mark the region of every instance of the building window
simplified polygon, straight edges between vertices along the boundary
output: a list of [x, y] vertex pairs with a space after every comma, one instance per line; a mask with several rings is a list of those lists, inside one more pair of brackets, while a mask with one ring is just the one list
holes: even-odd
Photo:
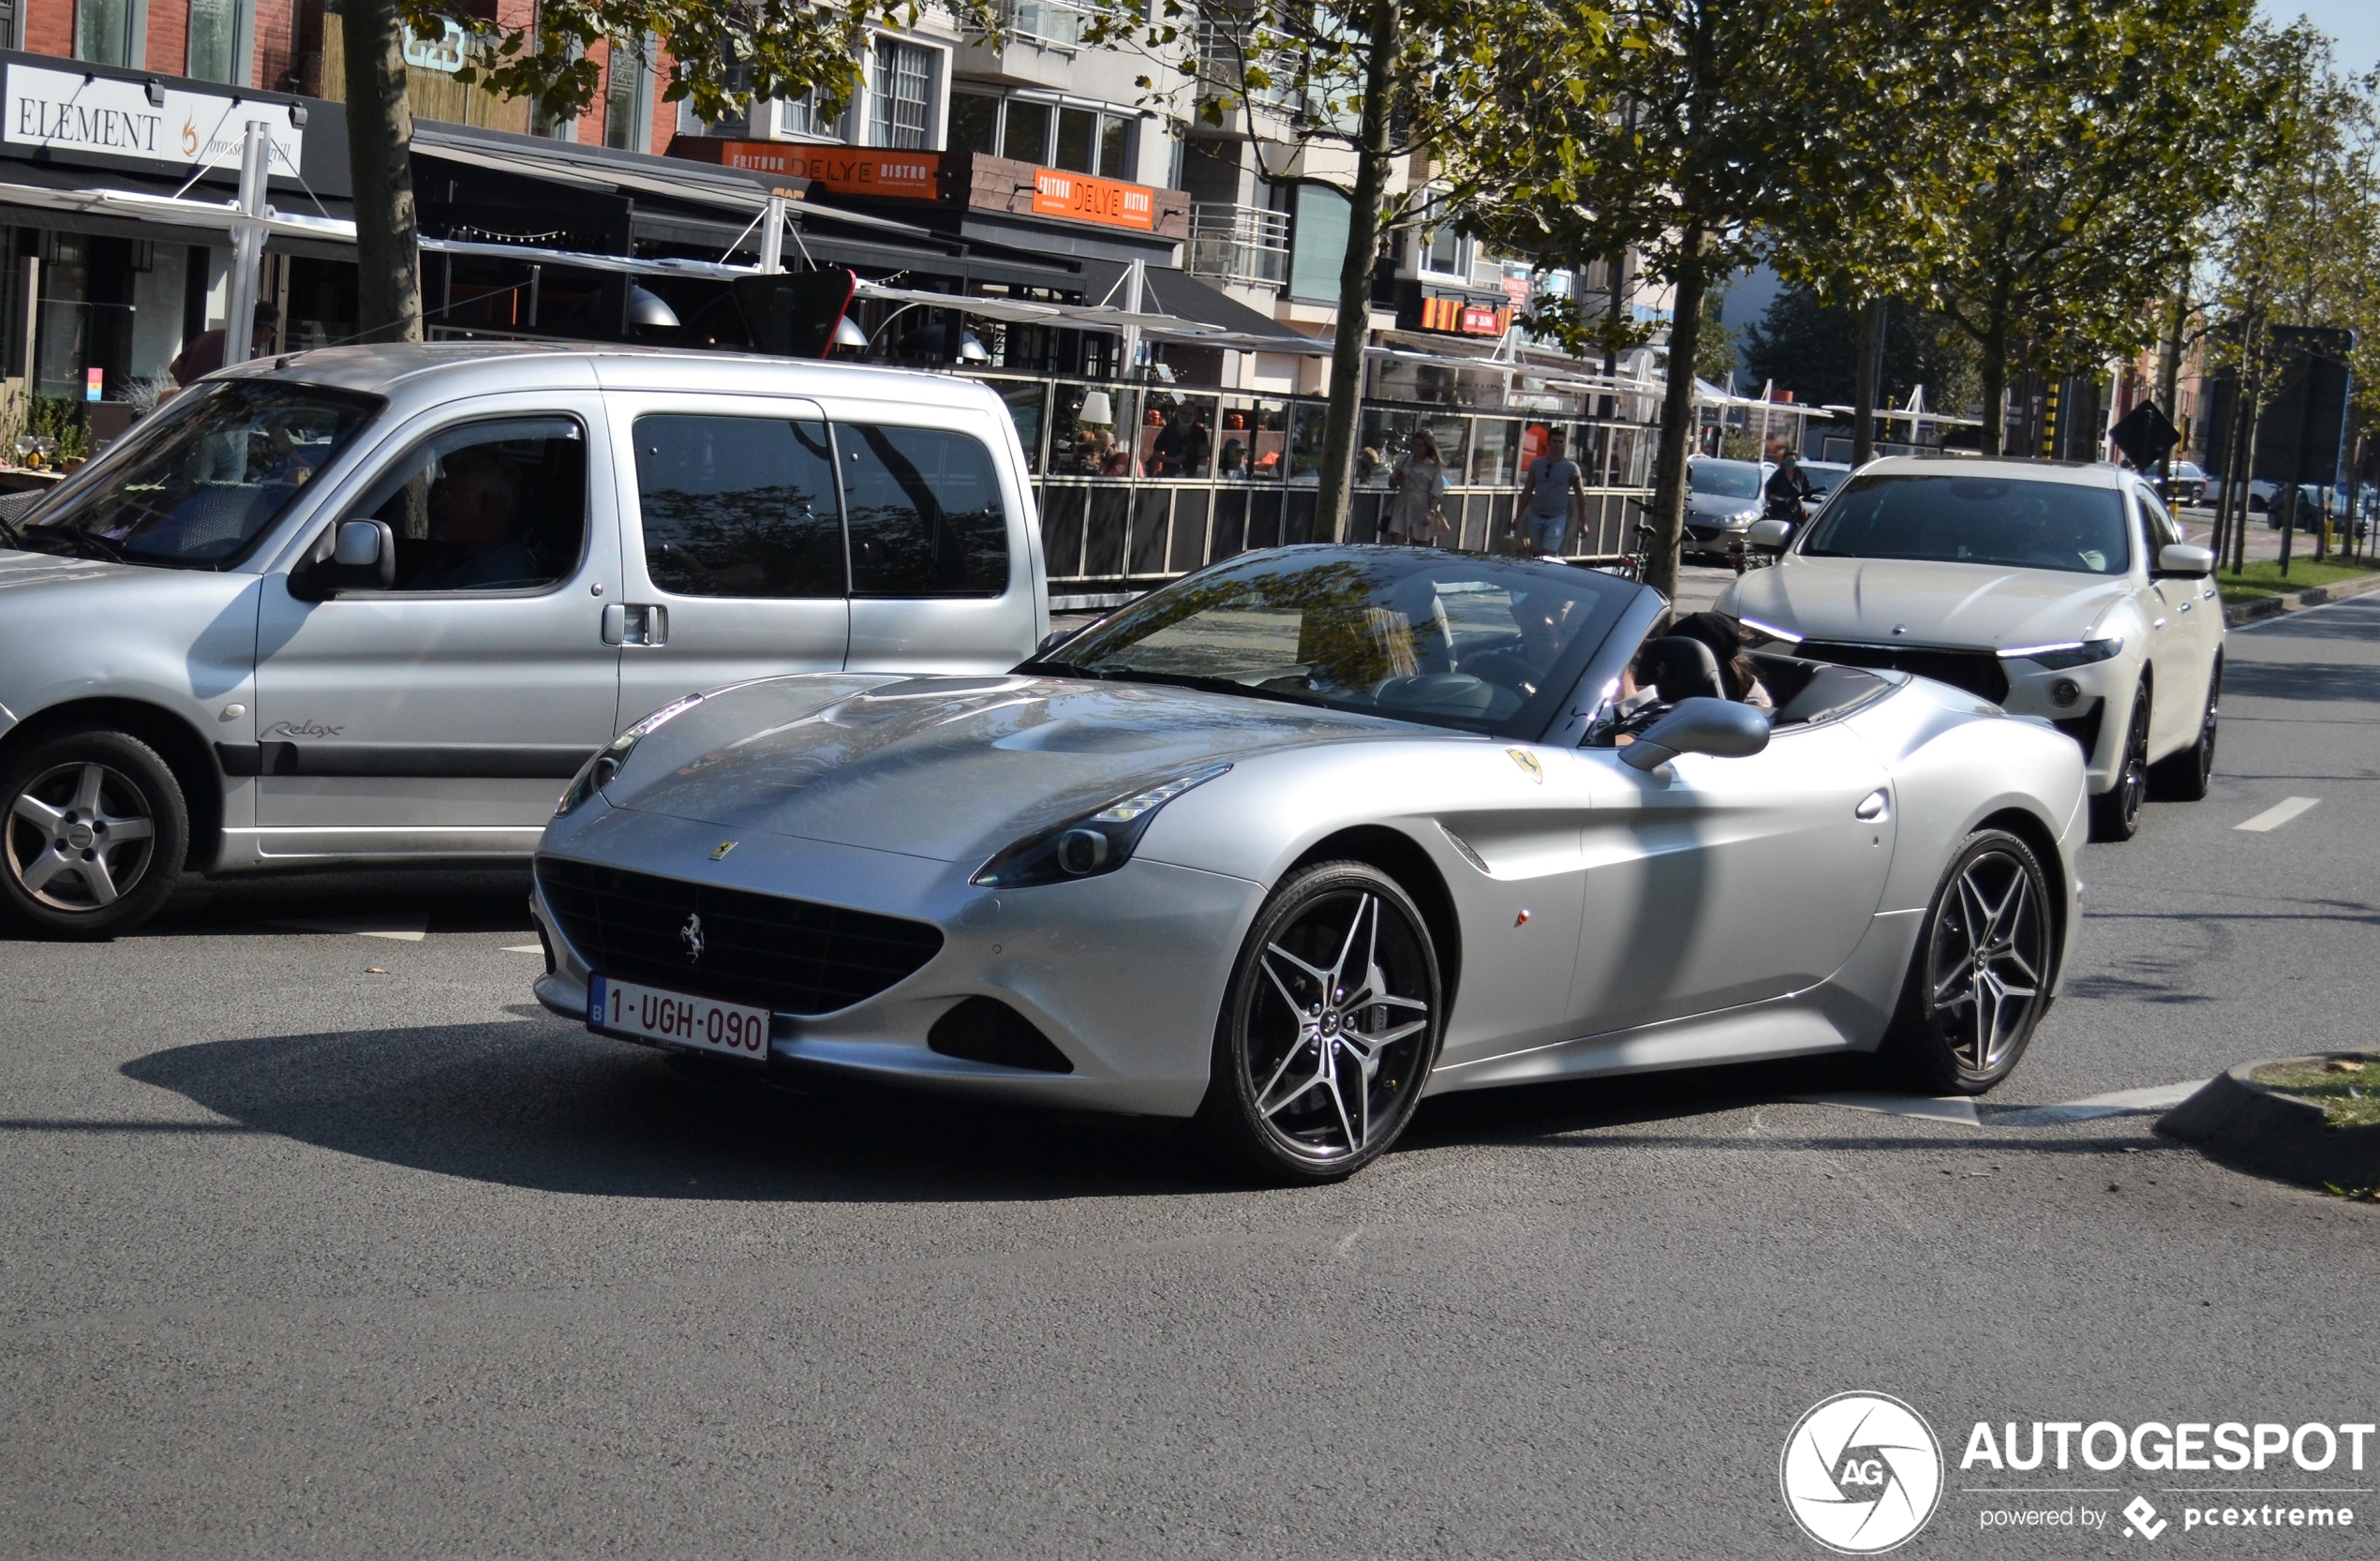
[[1450, 221], [1444, 220], [1445, 214], [1443, 198], [1432, 195], [1426, 208], [1420, 247], [1419, 269], [1424, 273], [1459, 277], [1468, 280], [1471, 260], [1472, 242], [1461, 234]]
[[1346, 196], [1333, 189], [1314, 186], [1299, 186], [1296, 190], [1295, 220], [1292, 231], [1288, 293], [1293, 298], [1335, 304], [1339, 296], [1341, 276], [1351, 227], [1351, 203]]
[[875, 69], [871, 91], [870, 144], [900, 149], [925, 149], [929, 141], [932, 86], [932, 56], [925, 48], [892, 38], [879, 37], [875, 44]]
[[1023, 97], [1001, 98], [979, 93], [953, 93], [947, 143], [950, 149], [995, 154], [1015, 160], [1110, 178], [1130, 178], [1137, 116], [1093, 106]]
[[651, 139], [650, 117], [655, 77], [649, 61], [652, 46], [649, 38], [643, 48], [626, 38], [613, 38], [607, 66], [604, 113], [604, 144], [613, 149], [648, 150]]
[[947, 145], [950, 150], [996, 154], [999, 149], [999, 127], [1002, 101], [998, 97], [968, 93], [954, 93], [951, 99]]
[[1002, 156], [1036, 165], [1046, 162], [1049, 155], [1049, 145], [1055, 105], [1032, 100], [1012, 98], [1005, 103], [1001, 145]]
[[190, 0], [186, 73], [192, 79], [245, 85], [246, 45], [249, 33], [249, 7], [242, 0]]
[[132, 52], [133, 0], [78, 0], [75, 8], [75, 57], [84, 62], [129, 67], [136, 63]]

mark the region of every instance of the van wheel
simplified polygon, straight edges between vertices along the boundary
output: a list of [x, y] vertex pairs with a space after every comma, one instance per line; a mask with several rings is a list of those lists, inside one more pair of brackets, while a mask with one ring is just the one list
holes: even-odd
[[189, 833], [186, 801], [170, 769], [149, 746], [118, 731], [86, 730], [63, 733], [24, 745], [0, 760], [0, 793], [8, 810], [0, 822], [0, 912], [14, 929], [32, 936], [100, 941], [129, 931], [153, 916], [171, 895], [186, 853]]

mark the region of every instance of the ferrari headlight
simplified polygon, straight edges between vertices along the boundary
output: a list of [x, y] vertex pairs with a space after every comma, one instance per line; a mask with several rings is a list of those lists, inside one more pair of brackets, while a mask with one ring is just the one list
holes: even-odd
[[2121, 653], [2125, 643], [2121, 635], [2105, 638], [2004, 648], [1997, 653], [2001, 660], [2028, 660], [2050, 670], [2063, 670], [2110, 660]]
[[555, 817], [568, 816], [608, 784], [623, 766], [638, 742], [652, 731], [703, 700], [698, 692], [662, 707], [632, 725], [594, 755], [578, 771], [557, 804]]
[[1113, 871], [1127, 862], [1148, 826], [1163, 805], [1195, 787], [1227, 772], [1232, 766], [1226, 763], [1206, 766], [1116, 800], [1096, 810], [1074, 817], [1012, 844], [990, 858], [970, 881], [978, 887], [1011, 888], [1071, 881]]

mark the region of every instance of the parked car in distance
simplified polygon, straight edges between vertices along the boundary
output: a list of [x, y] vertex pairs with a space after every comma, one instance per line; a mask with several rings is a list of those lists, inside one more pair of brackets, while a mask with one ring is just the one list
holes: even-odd
[[2174, 460], [2168, 473], [2152, 467], [2149, 474], [2168, 504], [2197, 505], [2205, 501], [2209, 481], [2204, 470], [2195, 464], [2186, 460]]
[[1244, 555], [1172, 583], [999, 677], [789, 675], [685, 702], [641, 722], [574, 780], [538, 853], [533, 904], [550, 959], [533, 991], [546, 1007], [617, 1039], [705, 1055], [749, 1085], [809, 1069], [900, 1081], [963, 1096], [1190, 1120], [1210, 1143], [1264, 1179], [1299, 1184], [1345, 1177], [1390, 1148], [1424, 1095], [1484, 1087], [1804, 1055], [1880, 1052], [1926, 1093], [1983, 1094], [2014, 1067], [2060, 978], [2080, 910], [2076, 866], [2088, 821], [2080, 753], [2054, 730], [1926, 678], [1769, 653], [1751, 658], [1773, 710], [1733, 700], [1705, 640], [1664, 634], [1670, 604], [1657, 590], [1590, 570], [1429, 549], [1312, 545]]
[[1799, 468], [1813, 489], [1810, 498], [1805, 501], [1806, 512], [1811, 514], [1853, 469], [1848, 463], [1804, 460], [1799, 463]]
[[2142, 476], [2106, 464], [1893, 456], [1861, 468], [1779, 557], [1778, 566], [1743, 575], [1717, 603], [1754, 637], [1807, 659], [1905, 669], [1957, 685], [2014, 713], [2038, 717], [2067, 735], [2086, 754], [2098, 839], [2131, 839], [2149, 786], [2179, 800], [2204, 797], [2211, 774], [2225, 632], [2209, 549], [2190, 544]]
[[212, 376], [161, 409], [0, 535], [0, 919], [18, 930], [73, 937], [113, 936], [156, 912], [180, 871], [526, 859], [566, 781], [624, 726], [688, 693], [770, 675], [857, 668], [891, 674], [999, 672], [1023, 659], [1049, 629], [1031, 480], [1010, 420], [994, 392], [964, 378], [721, 354], [522, 346], [350, 347], [300, 353]]
[[1763, 486], [1775, 465], [1766, 463], [1698, 456], [1688, 461], [1687, 511], [1682, 551], [1723, 562], [1741, 548], [1748, 528], [1762, 516]]

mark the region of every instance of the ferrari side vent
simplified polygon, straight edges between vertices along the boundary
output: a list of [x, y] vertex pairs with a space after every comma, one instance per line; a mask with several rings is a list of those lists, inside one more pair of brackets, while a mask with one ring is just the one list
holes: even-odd
[[1029, 1020], [1004, 1003], [983, 995], [963, 1000], [936, 1021], [929, 1033], [929, 1048], [943, 1055], [1002, 1066], [1051, 1073], [1072, 1073], [1072, 1063]]

